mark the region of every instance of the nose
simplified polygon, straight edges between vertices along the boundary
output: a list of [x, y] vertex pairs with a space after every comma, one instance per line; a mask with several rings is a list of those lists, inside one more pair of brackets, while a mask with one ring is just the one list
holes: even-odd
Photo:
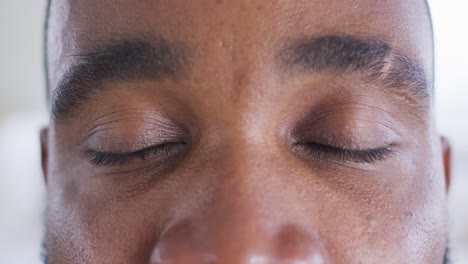
[[[326, 249], [320, 239], [320, 235], [314, 230], [313, 220], [307, 218], [299, 201], [291, 195], [280, 195], [286, 188], [286, 183], [279, 181], [272, 182], [257, 175], [255, 182], [250, 181], [251, 177], [236, 174], [230, 175], [230, 179], [224, 179], [227, 183], [216, 182], [216, 188], [209, 201], [193, 210], [182, 218], [173, 220], [162, 233], [152, 252], [151, 264], [169, 264], [240, 263], [263, 264], [275, 263], [298, 264], [323, 264], [330, 263]], [[258, 179], [263, 182], [258, 185]]]
[[[214, 233], [198, 233], [197, 228], [192, 221], [184, 221], [175, 225], [168, 230], [156, 246], [151, 259], [151, 264], [203, 264], [221, 263], [272, 264], [280, 263], [289, 264], [324, 264], [329, 262], [326, 258], [322, 247], [313, 236], [293, 225], [286, 225], [279, 228], [272, 234], [258, 230], [248, 235], [235, 234], [231, 233], [229, 237], [222, 235], [230, 232], [215, 231]], [[225, 226], [226, 230], [231, 227]]]
[[279, 163], [272, 162], [272, 158], [263, 154], [254, 157], [245, 155], [240, 158], [230, 158], [228, 166], [222, 161], [215, 163], [219, 166], [216, 171], [223, 171], [222, 175], [216, 175], [210, 183], [212, 188], [207, 188], [204, 195], [205, 203], [191, 202], [198, 205], [192, 210], [187, 210], [184, 203], [184, 216], [174, 220], [166, 226], [152, 252], [151, 264], [194, 264], [217, 263], [232, 264], [236, 263], [261, 264], [279, 263], [292, 264], [323, 264], [330, 263], [326, 248], [320, 239], [320, 235], [314, 228], [314, 220], [309, 218], [314, 206], [308, 206], [309, 210], [303, 210], [305, 207], [297, 191], [291, 187], [291, 177], [288, 177], [287, 172], [277, 167]]

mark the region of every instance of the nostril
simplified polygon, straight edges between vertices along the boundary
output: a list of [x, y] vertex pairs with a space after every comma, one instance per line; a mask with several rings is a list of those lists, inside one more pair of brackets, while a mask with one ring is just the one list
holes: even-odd
[[328, 263], [325, 251], [321, 242], [312, 234], [292, 225], [288, 225], [283, 227], [277, 235], [275, 249], [275, 256], [279, 261], [279, 263], [294, 263], [321, 264]]
[[239, 229], [235, 232], [228, 231], [210, 226], [203, 226], [190, 221], [183, 221], [171, 226], [163, 234], [153, 250], [150, 264], [203, 264], [226, 263], [274, 264], [278, 263], [291, 264], [323, 264], [330, 263], [328, 255], [317, 237], [312, 233], [304, 230], [295, 225], [288, 225], [273, 229], [269, 232], [261, 227], [255, 232], [247, 232]]
[[154, 251], [149, 264], [211, 264], [218, 263], [215, 255], [195, 251], [183, 246], [183, 243], [179, 243], [174, 249], [168, 251], [164, 251], [166, 245], [162, 244], [157, 246]]

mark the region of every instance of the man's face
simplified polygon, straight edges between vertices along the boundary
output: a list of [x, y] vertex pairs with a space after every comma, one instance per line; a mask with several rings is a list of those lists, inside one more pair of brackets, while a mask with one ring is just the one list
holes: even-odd
[[448, 148], [442, 146], [433, 121], [432, 104], [432, 50], [430, 21], [424, 1], [349, 0], [239, 1], [219, 0], [193, 1], [56, 1], [52, 3], [48, 30], [49, 76], [53, 117], [47, 132], [43, 134], [43, 159], [48, 191], [48, 207], [46, 217], [46, 244], [50, 263], [442, 263], [446, 244], [446, 189], [448, 185], [448, 163], [442, 159]]

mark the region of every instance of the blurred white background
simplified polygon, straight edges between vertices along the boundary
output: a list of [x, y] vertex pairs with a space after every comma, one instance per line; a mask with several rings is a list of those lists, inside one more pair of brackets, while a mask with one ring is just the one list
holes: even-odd
[[[43, 18], [45, 11], [45, 0], [1, 0], [0, 6], [0, 190], [0, 263], [34, 264], [40, 263], [39, 248], [42, 235], [42, 215], [44, 208], [45, 194], [40, 167], [39, 128], [47, 123], [47, 115], [44, 84], [42, 53]], [[437, 93], [436, 98], [436, 110], [440, 129], [451, 141], [454, 147], [454, 172], [450, 200], [452, 253], [455, 263], [468, 263], [468, 0], [430, 0], [434, 20], [436, 44]]]

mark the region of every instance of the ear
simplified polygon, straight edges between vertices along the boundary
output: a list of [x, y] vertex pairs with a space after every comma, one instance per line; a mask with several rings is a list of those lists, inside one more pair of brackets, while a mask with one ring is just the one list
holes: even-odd
[[445, 137], [441, 137], [441, 143], [443, 159], [446, 187], [446, 191], [448, 192], [450, 188], [451, 178], [451, 147], [450, 143]]
[[48, 169], [48, 154], [49, 156], [48, 147], [48, 128], [46, 127], [47, 128], [42, 128], [40, 132], [41, 152], [41, 159], [43, 174], [44, 179], [45, 183], [47, 183]]

